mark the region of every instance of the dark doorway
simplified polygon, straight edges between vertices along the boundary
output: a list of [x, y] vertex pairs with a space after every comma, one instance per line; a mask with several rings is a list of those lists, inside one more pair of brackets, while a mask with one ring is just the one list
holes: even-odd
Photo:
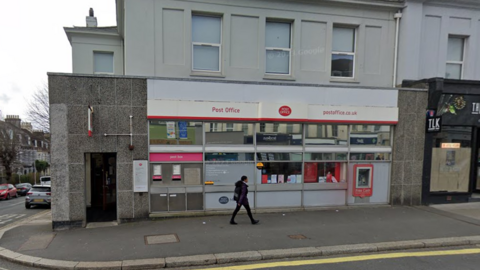
[[89, 167], [91, 171], [86, 173], [90, 175], [90, 188], [86, 191], [90, 193], [91, 204], [89, 208], [87, 204], [87, 222], [103, 222], [114, 221], [117, 219], [116, 208], [116, 199], [117, 195], [116, 184], [116, 153], [100, 153], [98, 154], [90, 154], [89, 162], [91, 166], [87, 166], [87, 171]]

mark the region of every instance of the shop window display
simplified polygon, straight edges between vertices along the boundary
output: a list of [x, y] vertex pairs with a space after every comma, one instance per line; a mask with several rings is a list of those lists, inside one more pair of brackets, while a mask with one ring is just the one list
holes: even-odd
[[303, 179], [302, 174], [302, 162], [264, 162], [264, 167], [262, 168], [261, 181], [262, 184], [298, 184], [302, 183]]
[[151, 120], [149, 125], [150, 145], [203, 145], [203, 131], [201, 122], [173, 121], [161, 121]]
[[234, 123], [230, 122], [226, 123], [208, 122], [205, 125], [205, 140], [207, 145], [218, 144], [253, 144], [253, 124], [249, 123]]
[[257, 130], [256, 139], [257, 145], [303, 145], [303, 137], [302, 124], [282, 123], [257, 123], [256, 130]]
[[346, 164], [341, 162], [306, 162], [304, 170], [304, 183], [335, 183], [346, 182], [345, 176]]

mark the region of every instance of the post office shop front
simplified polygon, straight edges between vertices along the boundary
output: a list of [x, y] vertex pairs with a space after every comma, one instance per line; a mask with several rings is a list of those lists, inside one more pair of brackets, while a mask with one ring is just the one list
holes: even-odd
[[[230, 211], [236, 204], [232, 201], [234, 184], [243, 174], [249, 178], [249, 198], [252, 208], [261, 209], [307, 208], [311, 207], [360, 204], [388, 204], [389, 200], [392, 124], [396, 122], [398, 112], [396, 108], [373, 108], [377, 113], [353, 107], [327, 106], [289, 104], [192, 101], [150, 100], [148, 106], [150, 152], [149, 158], [150, 173], [149, 177], [150, 209], [151, 215], [184, 211]], [[313, 115], [323, 115], [325, 109], [332, 112], [354, 110], [357, 116], [365, 117], [364, 124], [357, 120], [350, 124], [346, 121], [326, 121], [318, 118], [316, 123]], [[217, 118], [211, 117], [212, 108], [235, 108], [246, 115]], [[181, 111], [189, 113], [189, 108], [195, 108], [197, 116], [181, 115]], [[286, 118], [281, 113], [291, 115], [296, 111], [296, 118]], [[269, 116], [268, 120], [258, 116], [262, 114]], [[380, 124], [367, 124], [375, 120]], [[258, 163], [262, 163], [263, 167], [257, 168]]]

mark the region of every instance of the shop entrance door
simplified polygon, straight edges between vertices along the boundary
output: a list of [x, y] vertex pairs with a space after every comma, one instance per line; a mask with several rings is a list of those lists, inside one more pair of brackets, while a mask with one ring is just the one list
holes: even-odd
[[117, 195], [116, 188], [116, 153], [102, 153], [100, 154], [90, 154], [90, 187], [91, 203], [90, 207], [87, 207], [87, 222], [105, 222], [117, 220], [116, 211], [116, 199]]

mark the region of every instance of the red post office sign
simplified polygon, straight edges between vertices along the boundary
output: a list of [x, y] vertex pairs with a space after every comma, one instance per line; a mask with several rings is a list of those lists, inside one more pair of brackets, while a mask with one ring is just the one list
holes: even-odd
[[371, 197], [373, 192], [373, 165], [369, 164], [358, 164], [354, 166], [354, 175], [353, 192], [353, 196], [362, 198], [367, 197]]
[[280, 115], [285, 117], [290, 115], [292, 113], [292, 109], [288, 106], [283, 106], [279, 108], [279, 113]]

